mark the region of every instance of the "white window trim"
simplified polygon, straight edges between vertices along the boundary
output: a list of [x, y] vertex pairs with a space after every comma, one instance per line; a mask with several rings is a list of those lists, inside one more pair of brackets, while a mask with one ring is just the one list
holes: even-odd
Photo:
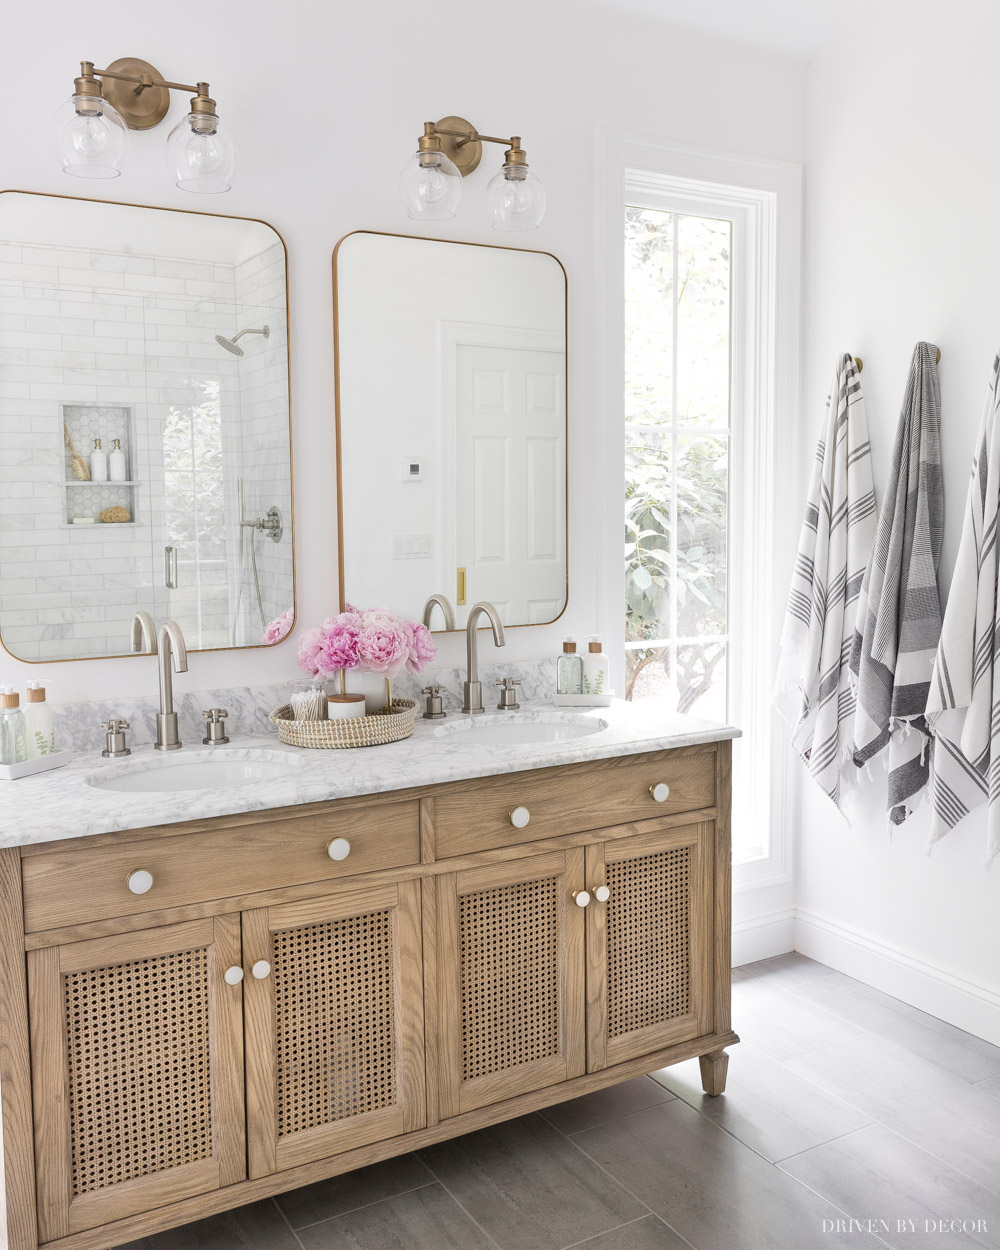
[[[799, 463], [799, 339], [801, 227], [801, 167], [795, 164], [734, 155], [617, 132], [597, 133], [598, 186], [604, 191], [596, 212], [596, 341], [604, 347], [596, 353], [598, 411], [606, 418], [598, 426], [593, 487], [604, 576], [597, 579], [595, 617], [604, 623], [614, 688], [624, 691], [624, 571], [620, 522], [624, 473], [624, 275], [623, 216], [626, 203], [670, 204], [703, 215], [709, 203], [734, 221], [733, 358], [732, 515], [744, 515], [745, 481], [758, 486], [748, 534], [743, 534], [743, 559], [731, 563], [731, 611], [752, 620], [751, 636], [766, 641], [761, 659], [735, 656], [735, 666], [744, 676], [741, 707], [734, 718], [743, 727], [764, 791], [757, 800], [766, 807], [771, 837], [767, 856], [733, 866], [735, 892], [780, 885], [792, 880], [792, 777], [788, 747], [771, 706], [771, 690], [786, 589], [782, 576], [791, 566], [798, 523], [792, 505], [800, 492], [786, 488]], [[740, 375], [744, 328], [758, 327], [748, 378]]]

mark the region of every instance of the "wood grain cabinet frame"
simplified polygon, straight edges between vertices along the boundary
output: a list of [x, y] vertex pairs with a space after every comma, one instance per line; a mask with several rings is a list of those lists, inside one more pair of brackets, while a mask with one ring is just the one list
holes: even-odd
[[225, 983], [225, 969], [241, 963], [240, 918], [231, 915], [29, 952], [28, 960], [39, 1238], [45, 1242], [240, 1181], [246, 1174], [241, 987]]
[[[250, 911], [244, 914], [244, 946], [249, 973], [245, 985], [250, 1176], [258, 1177], [416, 1130], [425, 1124], [423, 999], [419, 880], [343, 893], [305, 902]], [[262, 961], [271, 970], [258, 978], [253, 971]]]
[[[4, 1142], [0, 1245], [5, 1250], [103, 1250], [614, 1084], [677, 1061], [699, 1056], [707, 1092], [724, 1090], [730, 1029], [730, 743], [719, 743], [288, 809], [0, 851], [0, 1078]], [[128, 891], [127, 873], [142, 866], [152, 872], [155, 886], [144, 896]], [[325, 844], [333, 834], [352, 842], [347, 860], [330, 860]], [[528, 825], [515, 827], [509, 809], [528, 807]], [[655, 801], [661, 781], [670, 786], [667, 801]]]

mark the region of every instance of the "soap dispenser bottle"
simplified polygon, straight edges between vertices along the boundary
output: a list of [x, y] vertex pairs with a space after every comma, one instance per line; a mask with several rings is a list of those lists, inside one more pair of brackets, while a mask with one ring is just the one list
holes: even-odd
[[94, 449], [90, 455], [90, 474], [92, 482], [108, 482], [108, 457], [101, 447], [101, 438], [96, 438], [94, 442]]
[[572, 635], [563, 640], [563, 653], [557, 658], [557, 673], [556, 690], [559, 695], [577, 695], [583, 692], [583, 660], [576, 652], [576, 640]]
[[24, 712], [25, 726], [26, 758], [31, 759], [55, 753], [54, 730], [54, 715], [51, 705], [46, 702], [46, 690], [37, 680], [27, 683], [26, 706]]
[[602, 645], [598, 636], [594, 635], [588, 641], [588, 652], [583, 658], [583, 694], [607, 696], [609, 687], [609, 662], [602, 650]]
[[26, 758], [26, 740], [24, 715], [19, 706], [19, 696], [10, 685], [0, 686], [0, 764], [8, 765], [23, 762]]
[[113, 442], [113, 449], [108, 456], [108, 464], [111, 482], [127, 482], [127, 463], [125, 453], [121, 450], [120, 439], [116, 438]]

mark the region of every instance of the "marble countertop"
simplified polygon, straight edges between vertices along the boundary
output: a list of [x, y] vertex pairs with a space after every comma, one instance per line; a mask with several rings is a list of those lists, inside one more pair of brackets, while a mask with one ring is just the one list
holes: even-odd
[[[567, 741], [493, 744], [477, 742], [475, 732], [461, 732], [461, 715], [449, 715], [445, 721], [427, 721], [418, 716], [412, 737], [386, 746], [344, 750], [310, 750], [286, 746], [274, 736], [233, 739], [227, 747], [204, 748], [199, 742], [166, 755], [141, 746], [123, 761], [107, 761], [94, 751], [78, 752], [65, 767], [12, 782], [0, 782], [0, 847], [10, 847], [330, 800], [737, 738], [738, 729], [690, 716], [661, 713], [616, 699], [610, 708], [557, 708], [545, 703], [522, 704], [520, 712], [488, 714], [476, 722], [595, 720], [605, 724], [599, 732]], [[128, 793], [102, 790], [87, 782], [132, 772], [191, 763], [202, 757], [233, 760], [264, 759], [288, 766], [275, 778], [227, 788]]]

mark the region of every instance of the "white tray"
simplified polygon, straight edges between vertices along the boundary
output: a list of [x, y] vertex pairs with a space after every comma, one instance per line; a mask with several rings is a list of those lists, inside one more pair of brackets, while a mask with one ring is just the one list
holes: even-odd
[[553, 695], [552, 701], [555, 706], [585, 706], [608, 707], [612, 705], [615, 692], [611, 691], [604, 694], [581, 694], [577, 695], [557, 694]]
[[72, 757], [73, 752], [63, 750], [14, 764], [0, 765], [0, 780], [11, 781], [27, 776], [40, 773], [61, 767], [67, 764]]

